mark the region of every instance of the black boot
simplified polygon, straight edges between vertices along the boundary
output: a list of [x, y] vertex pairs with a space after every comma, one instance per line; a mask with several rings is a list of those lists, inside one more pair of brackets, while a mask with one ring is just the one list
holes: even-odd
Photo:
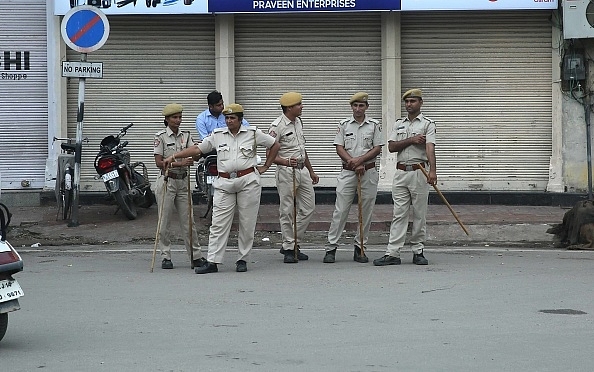
[[218, 272], [218, 268], [216, 263], [212, 263], [207, 261], [205, 265], [199, 267], [195, 267], [195, 269], [194, 270], [196, 274], [200, 274], [213, 273]]
[[295, 258], [295, 251], [293, 250], [284, 250], [284, 258], [283, 262], [286, 263], [297, 263], [298, 261], [299, 260]]
[[335, 249], [328, 251], [327, 250], [325, 256], [323, 259], [323, 263], [334, 263], [335, 261], [336, 247]]
[[354, 251], [354, 255], [353, 260], [360, 263], [367, 263], [369, 260], [367, 256], [364, 253], [364, 251], [362, 255], [361, 249], [357, 246], [355, 245]]

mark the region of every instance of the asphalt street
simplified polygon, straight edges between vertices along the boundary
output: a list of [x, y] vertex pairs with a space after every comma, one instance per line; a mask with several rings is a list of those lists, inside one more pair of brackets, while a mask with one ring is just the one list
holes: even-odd
[[[410, 251], [403, 251], [403, 265], [382, 267], [352, 262], [352, 249], [339, 249], [336, 264], [322, 264], [323, 249], [306, 248], [311, 260], [285, 265], [276, 249], [254, 249], [245, 274], [234, 272], [235, 249], [229, 249], [218, 274], [194, 275], [180, 249], [174, 252], [179, 259], [175, 270], [161, 270], [158, 266], [150, 274], [151, 246], [127, 244], [107, 250], [105, 246], [62, 246], [21, 249], [26, 269], [15, 276], [25, 291], [20, 310], [11, 314], [8, 333], [0, 345], [0, 361], [3, 371], [400, 371], [590, 371], [594, 328], [593, 251], [468, 247], [463, 249], [442, 247], [426, 248], [429, 266], [412, 265]], [[369, 250], [370, 259], [383, 255], [382, 250]]]

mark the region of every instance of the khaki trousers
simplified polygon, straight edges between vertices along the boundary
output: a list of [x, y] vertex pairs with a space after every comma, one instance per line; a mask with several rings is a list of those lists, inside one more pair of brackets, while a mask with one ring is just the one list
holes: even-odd
[[421, 170], [409, 171], [396, 170], [393, 181], [392, 190], [392, 195], [394, 207], [389, 239], [386, 254], [396, 257], [400, 257], [400, 249], [404, 246], [408, 225], [410, 208], [412, 205], [413, 211], [413, 220], [410, 241], [412, 251], [416, 254], [421, 253], [423, 250], [426, 237], [426, 215], [428, 203], [429, 185], [426, 178]]
[[246, 261], [253, 245], [255, 229], [260, 202], [261, 192], [260, 177], [256, 171], [242, 177], [231, 179], [217, 178], [213, 184], [215, 188], [213, 201], [212, 222], [210, 229], [207, 261], [214, 263], [222, 263], [227, 246], [229, 234], [236, 211], [238, 212], [239, 223], [238, 242], [238, 254], [237, 259]]
[[[279, 208], [279, 214], [280, 226], [283, 240], [282, 245], [284, 250], [293, 250], [295, 242], [293, 222], [293, 167], [277, 166], [276, 177], [277, 190], [279, 194], [280, 203]], [[311, 178], [307, 168], [299, 169], [295, 168], [297, 197], [297, 214], [296, 218], [297, 224], [297, 242], [302, 241], [307, 228], [315, 210], [315, 194]]]
[[[346, 170], [343, 169], [337, 178], [336, 197], [335, 208], [333, 214], [331, 223], [328, 234], [328, 240], [325, 247], [326, 251], [330, 251], [338, 247], [338, 242], [341, 236], [347, 221], [350, 210], [357, 192], [358, 177], [354, 171]], [[362, 211], [362, 218], [364, 234], [364, 246], [368, 239], [373, 208], [376, 200], [379, 176], [375, 168], [367, 170], [361, 177]], [[355, 240], [355, 246], [361, 247], [360, 229], [357, 229]]]
[[[190, 222], [190, 216], [188, 212], [188, 205], [189, 201], [188, 196], [187, 179], [176, 179], [168, 178], [165, 199], [163, 200], [164, 184], [164, 176], [160, 175], [157, 179], [155, 186], [155, 192], [157, 203], [163, 201], [163, 205], [158, 205], [159, 211], [159, 217], [161, 222], [158, 241], [158, 245], [162, 259], [171, 259], [171, 223], [175, 211], [177, 211], [178, 221], [189, 258], [190, 256], [190, 249], [193, 249], [193, 256], [194, 260], [201, 258], [202, 254], [193, 217]], [[190, 242], [188, 230], [191, 224], [192, 230], [192, 248], [190, 248]]]

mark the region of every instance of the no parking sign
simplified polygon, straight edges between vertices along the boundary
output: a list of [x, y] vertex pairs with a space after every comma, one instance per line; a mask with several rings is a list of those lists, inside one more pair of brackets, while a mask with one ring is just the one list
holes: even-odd
[[63, 39], [68, 46], [74, 50], [83, 53], [88, 53], [99, 49], [106, 41], [109, 35], [109, 23], [107, 18], [103, 12], [97, 8], [92, 6], [85, 5], [73, 8], [65, 14], [61, 24], [61, 32]]

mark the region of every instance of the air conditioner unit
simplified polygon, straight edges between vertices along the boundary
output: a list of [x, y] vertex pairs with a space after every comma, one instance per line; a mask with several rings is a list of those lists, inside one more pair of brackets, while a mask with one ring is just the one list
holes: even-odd
[[594, 0], [563, 0], [563, 34], [565, 39], [586, 38], [594, 38]]

